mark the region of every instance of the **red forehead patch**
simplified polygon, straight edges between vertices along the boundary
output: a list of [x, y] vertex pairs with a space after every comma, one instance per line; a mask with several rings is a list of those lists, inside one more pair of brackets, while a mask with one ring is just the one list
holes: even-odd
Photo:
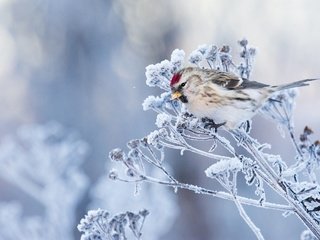
[[177, 74], [174, 74], [171, 80], [170, 85], [171, 86], [172, 86], [180, 81], [181, 75], [180, 73], [175, 73]]

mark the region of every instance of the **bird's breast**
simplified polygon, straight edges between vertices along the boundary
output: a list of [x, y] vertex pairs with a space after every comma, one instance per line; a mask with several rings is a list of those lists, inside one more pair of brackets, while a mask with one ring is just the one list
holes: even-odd
[[207, 117], [215, 121], [215, 123], [221, 123], [225, 122], [228, 129], [233, 129], [239, 126], [243, 122], [252, 118], [256, 113], [258, 108], [252, 100], [244, 100], [222, 97], [218, 98], [217, 96], [206, 97], [202, 96], [197, 98], [190, 98], [187, 104], [185, 104], [190, 113], [194, 114], [197, 118], [203, 118]]

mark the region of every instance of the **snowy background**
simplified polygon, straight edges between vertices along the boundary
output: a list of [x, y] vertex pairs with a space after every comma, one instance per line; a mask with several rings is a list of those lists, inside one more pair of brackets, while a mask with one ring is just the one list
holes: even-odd
[[[79, 1], [63, 0], [0, 0], [0, 164], [0, 239], [80, 239], [76, 226], [88, 209], [100, 207], [113, 213], [130, 208], [138, 211], [145, 205], [151, 213], [146, 220], [146, 239], [234, 239], [241, 235], [243, 240], [255, 238], [239, 216], [233, 203], [180, 190], [177, 195], [170, 189], [144, 185], [138, 200], [133, 197], [134, 187], [126, 184], [110, 182], [106, 178], [108, 166], [107, 153], [115, 147], [124, 147], [129, 139], [142, 137], [154, 129], [155, 113], [142, 111], [141, 103], [148, 95], [161, 93], [145, 86], [145, 67], [170, 57], [171, 52], [176, 48], [183, 49], [189, 53], [203, 43], [222, 45], [227, 44], [233, 46], [233, 52], [237, 52], [236, 41], [245, 37], [258, 49], [252, 79], [271, 84], [283, 83], [310, 77], [319, 77], [320, 33], [318, 24], [320, 20], [318, 1], [305, 1], [273, 0], [265, 2], [253, 1], [190, 1], [106, 0]], [[294, 215], [284, 218], [279, 212], [247, 208], [249, 213], [268, 239], [298, 239], [304, 227]], [[317, 110], [319, 82], [300, 90], [295, 113], [296, 132], [300, 133], [306, 124], [315, 130], [315, 135], [320, 136], [320, 111]], [[172, 152], [166, 156], [175, 174], [181, 181], [211, 186], [212, 182], [202, 174], [209, 164], [207, 159], [196, 158], [190, 153], [180, 157], [178, 152]], [[272, 151], [290, 157], [291, 145], [279, 136], [275, 124], [257, 116], [254, 122], [253, 135], [262, 141], [272, 142]]]

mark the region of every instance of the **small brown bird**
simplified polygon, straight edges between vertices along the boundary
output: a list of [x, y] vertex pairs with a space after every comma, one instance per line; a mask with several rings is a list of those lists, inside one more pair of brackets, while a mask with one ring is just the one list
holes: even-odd
[[239, 77], [232, 73], [209, 69], [203, 69], [196, 67], [187, 67], [174, 74], [171, 80], [170, 84], [172, 92], [172, 99], [178, 99], [185, 104], [189, 112], [200, 118], [207, 118], [211, 119], [216, 123], [222, 124], [228, 129], [234, 129], [239, 127], [241, 123], [252, 118], [256, 114], [259, 109], [275, 92], [287, 89], [310, 85], [307, 83], [319, 79], [306, 79], [287, 84], [276, 86], [272, 86], [254, 81], [250, 81]]

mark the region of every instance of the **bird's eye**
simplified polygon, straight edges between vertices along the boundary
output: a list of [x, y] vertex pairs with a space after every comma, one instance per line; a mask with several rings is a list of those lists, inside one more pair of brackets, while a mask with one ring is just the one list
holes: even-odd
[[182, 89], [186, 84], [186, 82], [185, 82], [180, 85]]

